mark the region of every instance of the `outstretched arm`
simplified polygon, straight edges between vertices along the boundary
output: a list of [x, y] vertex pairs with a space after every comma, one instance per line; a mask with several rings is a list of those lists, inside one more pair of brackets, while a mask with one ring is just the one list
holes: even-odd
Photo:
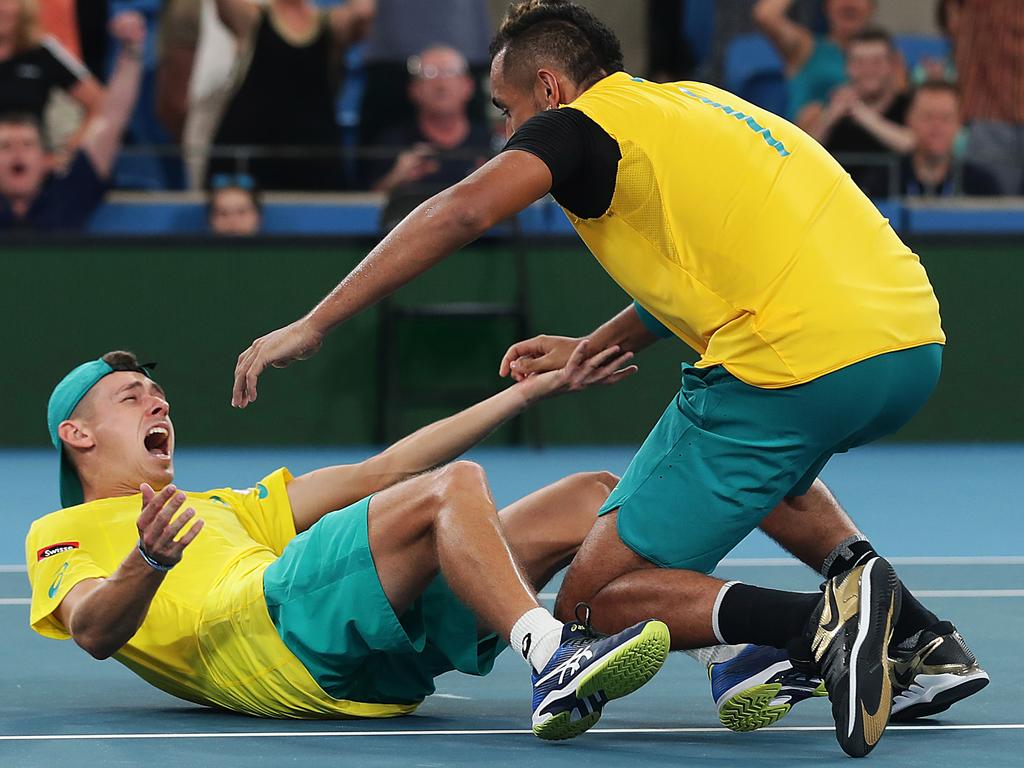
[[296, 360], [306, 359], [315, 353], [330, 330], [393, 292], [500, 222], [519, 212], [550, 191], [552, 179], [548, 166], [534, 155], [520, 151], [507, 151], [495, 157], [463, 181], [424, 202], [382, 240], [342, 282], [306, 316], [288, 326], [258, 339], [237, 360], [231, 405], [243, 408], [257, 399], [257, 378], [267, 366], [282, 367]]
[[[98, 659], [108, 658], [132, 638], [140, 628], [148, 612], [150, 605], [166, 574], [147, 563], [138, 549], [133, 549], [113, 574], [107, 578], [82, 580], [70, 590], [56, 610], [55, 615], [68, 630], [77, 644]], [[142, 485], [143, 509], [138, 521], [140, 540], [149, 557], [166, 566], [173, 566], [179, 562], [186, 546], [197, 536], [204, 522], [198, 519], [178, 540], [174, 539], [194, 516], [194, 510], [188, 509], [170, 521], [186, 499], [172, 484], [156, 493], [147, 485]]]
[[480, 442], [499, 426], [538, 400], [566, 391], [577, 391], [595, 384], [612, 384], [635, 372], [636, 366], [623, 367], [633, 355], [613, 346], [590, 355], [589, 350], [599, 349], [595, 344], [584, 341], [577, 344], [566, 366], [559, 370], [522, 381], [475, 405], [452, 416], [424, 427], [377, 455], [360, 464], [324, 468], [296, 478], [287, 486], [297, 532], [306, 530], [324, 515], [415, 475], [449, 462]]
[[[541, 335], [531, 339], [518, 342], [508, 349], [502, 359], [499, 369], [499, 376], [510, 376], [517, 381], [522, 381], [535, 374], [559, 369], [566, 365], [573, 350], [582, 339], [570, 337]], [[667, 330], [637, 305], [633, 303], [585, 337], [594, 349], [602, 349], [613, 346], [629, 353], [639, 352], [666, 335]]]
[[130, 118], [136, 103], [143, 73], [142, 54], [146, 34], [144, 18], [138, 12], [127, 11], [115, 16], [110, 25], [111, 35], [118, 41], [121, 47], [102, 105], [86, 127], [80, 148], [88, 157], [98, 176], [105, 179], [110, 175], [120, 147], [122, 134]]

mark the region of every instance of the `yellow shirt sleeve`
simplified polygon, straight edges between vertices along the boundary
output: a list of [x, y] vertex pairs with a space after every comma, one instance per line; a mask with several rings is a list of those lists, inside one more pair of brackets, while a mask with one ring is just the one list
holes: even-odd
[[296, 535], [295, 524], [287, 489], [293, 477], [287, 468], [280, 468], [264, 478], [254, 487], [246, 490], [218, 489], [202, 495], [229, 503], [248, 532], [256, 541], [269, 547], [278, 555], [282, 554], [286, 546]]
[[104, 578], [110, 575], [95, 562], [89, 553], [89, 544], [95, 533], [86, 532], [75, 535], [63, 535], [59, 525], [49, 524], [45, 518], [34, 523], [26, 540], [26, 560], [28, 576], [32, 590], [30, 613], [30, 627], [41, 635], [56, 639], [68, 639], [72, 636], [63, 625], [53, 614], [70, 590], [81, 581], [91, 578]]

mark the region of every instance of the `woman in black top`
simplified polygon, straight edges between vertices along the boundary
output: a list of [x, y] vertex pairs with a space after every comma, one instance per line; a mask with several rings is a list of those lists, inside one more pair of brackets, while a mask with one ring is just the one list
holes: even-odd
[[[307, 0], [272, 0], [263, 10], [247, 0], [216, 0], [221, 19], [239, 39], [249, 58], [247, 70], [241, 76], [214, 138], [214, 149], [233, 145], [254, 146], [266, 150], [297, 148], [312, 150], [309, 156], [252, 157], [243, 169], [255, 177], [264, 189], [338, 189], [344, 185], [340, 130], [335, 119], [335, 102], [344, 48], [365, 35], [374, 13], [374, 0], [353, 0], [326, 11], [319, 11]], [[236, 157], [213, 157], [209, 165], [209, 176], [239, 170]]]
[[[53, 38], [41, 36], [38, 27], [38, 14], [35, 0], [0, 0], [0, 113], [30, 115], [41, 124], [53, 89], [64, 90], [84, 107], [86, 113], [81, 124], [83, 128], [92, 116], [98, 112], [104, 95], [104, 89], [82, 64]], [[73, 146], [77, 145], [79, 136], [75, 134], [68, 143]]]

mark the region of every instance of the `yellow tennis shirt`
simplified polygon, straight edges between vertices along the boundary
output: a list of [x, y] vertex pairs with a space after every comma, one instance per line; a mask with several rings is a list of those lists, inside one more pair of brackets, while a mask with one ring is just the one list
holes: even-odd
[[921, 262], [836, 161], [817, 142], [791, 123], [720, 89], [694, 81], [659, 85], [618, 73], [601, 80], [565, 108], [580, 110], [616, 141], [621, 154], [610, 208], [599, 218], [581, 219], [566, 211], [575, 229], [612, 278], [668, 329], [702, 354], [698, 367], [724, 366], [740, 380], [764, 388], [791, 387], [878, 354], [944, 341], [936, 298]]
[[[268, 613], [263, 594], [263, 573], [296, 534], [286, 487], [292, 476], [282, 468], [247, 490], [220, 489], [201, 493], [188, 493], [184, 508], [193, 507], [205, 527], [185, 551], [182, 561], [167, 574], [138, 633], [113, 657], [154, 686], [178, 698], [258, 716], [301, 718], [384, 717], [410, 713], [416, 705], [369, 704], [335, 699], [324, 692], [284, 644]], [[109, 577], [138, 543], [137, 519], [141, 511], [141, 495], [97, 500], [57, 511], [34, 522], [26, 540], [28, 575], [32, 588], [30, 627], [48, 638], [67, 639], [71, 636], [53, 613], [71, 588], [84, 579]]]

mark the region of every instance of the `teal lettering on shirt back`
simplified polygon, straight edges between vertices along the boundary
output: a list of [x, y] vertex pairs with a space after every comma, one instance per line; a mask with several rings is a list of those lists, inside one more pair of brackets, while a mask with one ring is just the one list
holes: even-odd
[[745, 124], [753, 131], [761, 136], [769, 147], [773, 148], [782, 158], [787, 157], [791, 154], [780, 140], [774, 137], [768, 128], [761, 125], [752, 117], [727, 105], [701, 96], [686, 88], [680, 87], [677, 89], [685, 95], [701, 102]]

